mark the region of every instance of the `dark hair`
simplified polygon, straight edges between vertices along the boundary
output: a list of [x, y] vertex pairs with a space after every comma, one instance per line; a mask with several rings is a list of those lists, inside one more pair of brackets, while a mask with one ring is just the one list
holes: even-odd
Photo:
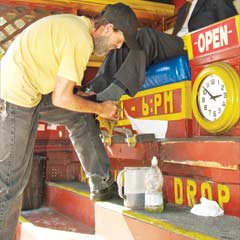
[[[111, 22], [108, 21], [104, 15], [104, 14], [106, 10], [106, 6], [101, 12], [92, 18], [94, 21], [94, 28], [97, 29], [101, 26], [104, 26]], [[115, 28], [115, 25], [113, 29], [115, 31], [119, 31], [119, 29]]]
[[94, 26], [97, 30], [100, 26], [103, 26], [109, 23], [113, 24], [114, 31], [122, 31], [126, 43], [130, 49], [138, 49], [140, 48], [138, 43], [136, 39], [137, 30], [138, 22], [136, 15], [134, 12], [129, 6], [122, 3], [117, 3], [115, 4], [109, 4], [97, 15], [93, 18], [94, 22]]
[[94, 17], [93, 18], [94, 22], [94, 26], [97, 30], [100, 26], [104, 26], [108, 24], [109, 23], [111, 23], [105, 18], [104, 14], [106, 9], [106, 6], [101, 12]]

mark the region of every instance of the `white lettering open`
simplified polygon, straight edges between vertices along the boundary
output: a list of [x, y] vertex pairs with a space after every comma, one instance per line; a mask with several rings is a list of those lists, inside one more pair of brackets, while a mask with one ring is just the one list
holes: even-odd
[[229, 33], [231, 33], [232, 32], [228, 31], [228, 27], [229, 26], [225, 25], [205, 32], [204, 33], [200, 33], [198, 37], [198, 49], [200, 53], [202, 53], [217, 49], [221, 47], [227, 46], [229, 43]]

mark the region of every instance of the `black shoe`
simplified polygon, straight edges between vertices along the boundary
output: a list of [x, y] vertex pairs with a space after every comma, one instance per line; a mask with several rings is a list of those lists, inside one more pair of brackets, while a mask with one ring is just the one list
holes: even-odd
[[90, 200], [101, 201], [109, 200], [110, 199], [114, 197], [114, 196], [118, 196], [118, 187], [116, 183], [117, 182], [113, 182], [109, 187], [104, 189], [91, 191], [90, 194]]

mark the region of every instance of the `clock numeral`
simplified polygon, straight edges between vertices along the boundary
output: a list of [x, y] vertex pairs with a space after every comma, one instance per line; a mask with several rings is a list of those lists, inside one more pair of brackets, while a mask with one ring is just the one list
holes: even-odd
[[213, 111], [213, 115], [216, 119], [217, 114], [216, 111]]
[[213, 111], [209, 110], [208, 109], [209, 115], [210, 116], [211, 116], [211, 112]]
[[207, 110], [207, 105], [204, 105], [204, 110]]
[[223, 108], [224, 107], [226, 106], [226, 102], [224, 101], [222, 104]]
[[218, 114], [222, 113], [221, 112], [221, 108], [218, 108]]
[[223, 91], [225, 89], [224, 85], [221, 85], [221, 90]]
[[215, 79], [213, 77], [210, 81], [212, 85], [215, 84]]
[[227, 93], [225, 91], [223, 94], [224, 99], [225, 98], [227, 97]]
[[205, 103], [205, 97], [202, 97], [202, 103]]
[[203, 91], [203, 95], [206, 95], [207, 93], [205, 89]]
[[210, 83], [208, 81], [206, 84], [207, 89], [208, 88], [210, 87]]

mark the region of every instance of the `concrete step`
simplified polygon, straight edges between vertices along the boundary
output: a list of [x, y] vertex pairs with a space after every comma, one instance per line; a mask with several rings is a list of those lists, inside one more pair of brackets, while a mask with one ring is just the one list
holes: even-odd
[[108, 154], [111, 160], [111, 166], [115, 176], [123, 168], [129, 166], [150, 166], [150, 162], [153, 155], [157, 156], [159, 160], [159, 166], [164, 176], [164, 194], [167, 201], [180, 206], [191, 207], [198, 202], [203, 195], [209, 199], [217, 201], [224, 210], [227, 215], [240, 217], [240, 206], [239, 202], [240, 196], [240, 137], [222, 137], [204, 137], [162, 139], [153, 142], [138, 144], [134, 147], [128, 147], [126, 143], [117, 143], [112, 145], [108, 150]]
[[166, 204], [164, 212], [160, 214], [150, 214], [142, 210], [137, 211], [124, 207], [122, 199], [118, 198], [113, 199], [107, 202], [95, 202], [89, 200], [89, 194], [87, 186], [78, 182], [46, 182], [47, 206], [62, 214], [72, 219], [76, 223], [80, 222], [95, 230], [95, 236], [99, 237], [105, 240], [133, 240], [143, 240], [147, 239], [152, 240], [159, 239], [190, 240], [194, 239], [205, 240], [221, 239], [236, 240], [240, 235], [240, 218], [231, 216], [211, 217], [201, 217], [190, 214], [190, 208], [170, 204]]
[[[97, 202], [95, 208], [95, 230], [97, 235], [102, 237], [106, 240], [118, 239], [137, 240], [143, 240], [147, 239], [154, 240], [164, 239], [169, 240], [210, 240], [223, 239], [234, 240], [239, 239], [240, 229], [239, 230], [240, 219], [236, 217], [225, 216], [215, 217], [202, 217], [191, 214], [189, 208], [181, 207], [177, 207], [171, 204], [167, 204], [163, 213], [159, 214], [149, 214], [144, 211], [132, 211], [114, 203], [105, 203]], [[105, 226], [111, 226], [110, 228]]]
[[34, 210], [22, 211], [21, 214], [19, 224], [17, 230], [17, 236], [16, 240], [51, 240], [55, 239], [62, 240], [84, 240], [82, 239], [91, 240], [98, 240], [102, 239], [94, 234], [94, 229], [86, 225], [76, 221], [50, 208], [46, 207], [42, 207]]
[[46, 206], [50, 207], [60, 213], [72, 219], [77, 222], [80, 222], [94, 229], [95, 228], [94, 209], [94, 201], [89, 201], [89, 189], [87, 184], [83, 184], [79, 182], [73, 181], [71, 182], [46, 182], [45, 192], [46, 202]]

